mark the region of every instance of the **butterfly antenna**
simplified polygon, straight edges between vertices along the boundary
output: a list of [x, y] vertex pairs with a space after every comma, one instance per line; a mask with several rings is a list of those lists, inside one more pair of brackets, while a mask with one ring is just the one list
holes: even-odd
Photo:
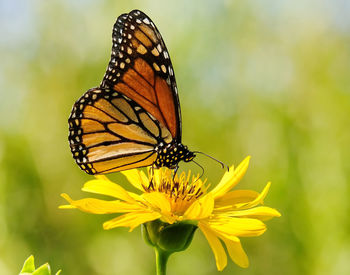
[[196, 179], [196, 181], [200, 179], [203, 175], [204, 173], [204, 169], [200, 164], [193, 160], [191, 161], [193, 162], [198, 166], [201, 168], [202, 172], [200, 176]]
[[219, 163], [219, 165], [220, 163], [223, 169], [226, 168], [227, 168], [227, 171], [229, 171], [229, 166], [225, 164], [219, 160], [205, 153], [198, 151], [193, 151], [193, 153], [199, 153], [204, 155], [209, 158], [210, 158], [215, 161]]

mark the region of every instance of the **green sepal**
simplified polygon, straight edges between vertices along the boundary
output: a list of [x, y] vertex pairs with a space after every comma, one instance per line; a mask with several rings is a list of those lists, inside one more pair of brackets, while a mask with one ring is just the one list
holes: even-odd
[[160, 220], [156, 220], [143, 224], [142, 229], [143, 236], [146, 242], [151, 246], [159, 248], [164, 251], [170, 254], [174, 252], [178, 252], [187, 249], [191, 242], [193, 238], [194, 233], [197, 228], [197, 226], [190, 223], [182, 222], [181, 223], [169, 224], [160, 221]]
[[[51, 275], [51, 271], [50, 267], [48, 263], [43, 264], [43, 265], [36, 269], [35, 270], [34, 257], [32, 254], [25, 262], [21, 271], [19, 275]], [[61, 270], [60, 270], [54, 275], [59, 275], [61, 272]]]
[[29, 273], [30, 274], [35, 271], [34, 256], [32, 255], [26, 259], [24, 263], [23, 267], [20, 273], [20, 275], [23, 275], [27, 273], [27, 274]]
[[44, 264], [35, 270], [32, 274], [33, 275], [51, 275], [51, 271], [50, 267], [48, 263], [46, 263]]

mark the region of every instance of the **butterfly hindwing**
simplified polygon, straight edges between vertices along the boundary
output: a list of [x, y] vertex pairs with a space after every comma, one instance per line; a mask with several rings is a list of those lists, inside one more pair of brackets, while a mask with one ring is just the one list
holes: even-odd
[[74, 105], [69, 121], [70, 131], [69, 140], [71, 149], [73, 156], [80, 167], [87, 173], [92, 174], [108, 173], [123, 170], [151, 165], [155, 161], [157, 156], [156, 149], [159, 140], [167, 143], [172, 141], [171, 133], [152, 116], [134, 101], [119, 93], [105, 88], [95, 88], [86, 92]]
[[113, 29], [113, 42], [111, 58], [101, 86], [107, 88], [112, 89], [125, 95], [132, 99], [153, 116], [170, 131], [174, 140], [181, 143], [181, 114], [174, 72], [167, 49], [160, 34], [155, 25], [149, 17], [140, 11], [134, 10], [128, 14], [124, 14], [118, 17]]

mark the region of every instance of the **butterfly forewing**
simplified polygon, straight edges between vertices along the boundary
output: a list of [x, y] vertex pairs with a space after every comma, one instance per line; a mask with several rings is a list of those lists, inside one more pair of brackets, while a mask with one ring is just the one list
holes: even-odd
[[181, 121], [180, 108], [174, 72], [167, 49], [160, 34], [155, 25], [149, 17], [140, 11], [134, 10], [128, 14], [124, 14], [118, 17], [113, 29], [113, 42], [111, 58], [101, 86], [117, 91], [131, 98], [155, 118], [162, 124], [169, 129], [174, 140], [181, 143]]

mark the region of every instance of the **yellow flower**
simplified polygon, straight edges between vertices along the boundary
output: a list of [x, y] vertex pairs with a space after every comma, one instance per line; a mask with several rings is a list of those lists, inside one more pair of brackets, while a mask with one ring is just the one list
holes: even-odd
[[112, 182], [105, 176], [97, 176], [97, 179], [87, 182], [82, 189], [83, 191], [110, 196], [115, 200], [108, 201], [92, 198], [73, 200], [66, 194], [61, 195], [71, 204], [62, 206], [60, 208], [77, 208], [83, 211], [96, 214], [125, 213], [103, 224], [104, 229], [109, 229], [117, 227], [129, 227], [130, 231], [141, 224], [159, 219], [164, 223], [172, 224], [186, 221], [198, 226], [205, 236], [214, 254], [218, 270], [223, 270], [227, 264], [227, 256], [223, 244], [224, 244], [231, 259], [238, 265], [242, 267], [248, 267], [248, 258], [241, 245], [239, 237], [259, 236], [265, 232], [266, 226], [262, 221], [275, 217], [279, 217], [280, 213], [276, 210], [265, 206], [261, 206], [270, 186], [269, 182], [261, 193], [248, 190], [237, 190], [231, 191], [244, 175], [248, 167], [250, 157], [247, 157], [235, 170], [233, 166], [224, 175], [220, 183], [207, 193], [208, 186], [200, 179], [184, 172], [174, 178], [172, 170], [164, 169], [154, 170], [154, 175], [146, 176], [144, 172], [135, 169], [122, 172], [133, 186], [140, 190], [142, 195], [127, 191], [119, 185]]

